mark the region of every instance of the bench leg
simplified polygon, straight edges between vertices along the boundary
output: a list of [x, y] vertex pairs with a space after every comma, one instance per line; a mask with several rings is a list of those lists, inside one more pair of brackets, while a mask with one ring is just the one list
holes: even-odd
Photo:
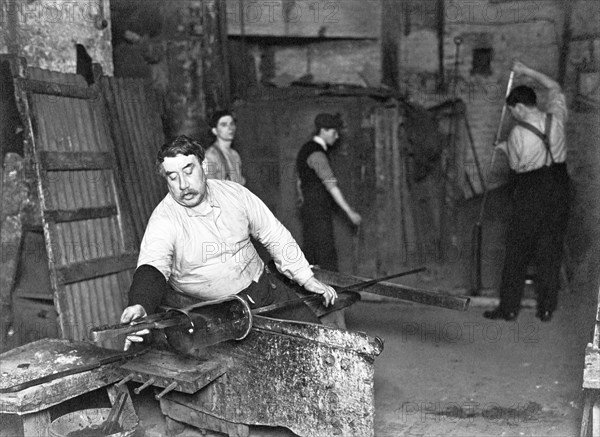
[[127, 386], [125, 385], [118, 387], [114, 385], [107, 386], [107, 391], [111, 405], [114, 403], [120, 391], [126, 392], [127, 396], [125, 402], [123, 406], [123, 411], [121, 415], [122, 417], [124, 416], [131, 415], [135, 416], [135, 409], [133, 405], [132, 399]]
[[600, 435], [600, 395], [596, 389], [584, 389], [584, 403], [582, 411], [582, 419], [580, 431], [580, 437], [586, 437]]
[[29, 437], [49, 437], [50, 415], [49, 410], [44, 410], [42, 411], [24, 415], [22, 417], [24, 436]]

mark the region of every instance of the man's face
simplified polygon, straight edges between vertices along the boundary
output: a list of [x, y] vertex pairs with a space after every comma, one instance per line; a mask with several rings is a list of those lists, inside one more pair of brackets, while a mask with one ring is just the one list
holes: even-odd
[[508, 108], [513, 118], [519, 121], [523, 121], [523, 113], [524, 113], [523, 109], [525, 108], [523, 104], [518, 103], [514, 106], [508, 106]]
[[236, 125], [235, 121], [231, 115], [227, 115], [220, 118], [218, 122], [216, 127], [212, 129], [213, 134], [219, 139], [225, 141], [233, 141], [235, 135], [236, 129]]
[[185, 207], [194, 207], [200, 204], [204, 199], [206, 192], [206, 180], [205, 171], [195, 155], [183, 155], [179, 154], [174, 157], [166, 157], [162, 164], [168, 185], [169, 192], [176, 202]]
[[336, 142], [339, 137], [339, 133], [338, 133], [337, 129], [333, 128], [329, 129], [322, 128], [320, 132], [320, 136], [321, 136], [328, 146], [331, 146]]

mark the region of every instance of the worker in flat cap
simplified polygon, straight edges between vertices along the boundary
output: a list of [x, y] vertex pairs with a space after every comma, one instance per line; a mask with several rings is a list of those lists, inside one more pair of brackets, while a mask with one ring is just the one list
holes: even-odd
[[[338, 259], [335, 245], [332, 216], [334, 204], [338, 205], [346, 214], [351, 222], [356, 226], [360, 225], [362, 218], [346, 201], [339, 187], [328, 156], [331, 149], [338, 140], [343, 124], [340, 114], [319, 113], [314, 120], [315, 128], [313, 138], [302, 146], [296, 161], [298, 195], [301, 211], [301, 217], [303, 236], [303, 251], [308, 261], [312, 264], [328, 270], [338, 271]], [[341, 328], [345, 328], [342, 318], [338, 317], [336, 324]], [[326, 320], [321, 319], [324, 323], [328, 324]]]

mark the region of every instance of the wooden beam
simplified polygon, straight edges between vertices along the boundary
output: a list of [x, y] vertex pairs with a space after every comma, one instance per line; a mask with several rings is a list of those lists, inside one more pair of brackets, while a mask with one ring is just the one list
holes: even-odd
[[89, 261], [74, 263], [67, 266], [57, 268], [57, 280], [60, 285], [64, 285], [111, 274], [135, 268], [137, 264], [137, 254], [125, 254], [123, 255], [94, 259]]
[[568, 61], [570, 42], [571, 44], [571, 36], [572, 32], [571, 27], [571, 19], [573, 7], [573, 2], [570, 0], [563, 0], [562, 5], [564, 19], [562, 33], [562, 41], [561, 50], [559, 55], [558, 68], [558, 81], [560, 85], [564, 87], [564, 82], [566, 74]]
[[[418, 303], [463, 311], [467, 309], [471, 298], [446, 294], [419, 289], [403, 285], [386, 282], [381, 282], [365, 289], [364, 291], [375, 294]], [[332, 286], [347, 286], [362, 280], [366, 281], [369, 278], [364, 278], [321, 269], [314, 269], [315, 277], [320, 280]]]
[[44, 212], [46, 220], [51, 222], [60, 223], [84, 220], [95, 219], [116, 216], [118, 213], [117, 207], [112, 205], [110, 206], [87, 208], [81, 208], [74, 210], [48, 210]]
[[86, 87], [70, 84], [63, 84], [38, 80], [18, 78], [16, 80], [20, 85], [23, 90], [30, 93], [63, 97], [81, 99], [95, 99], [99, 97], [99, 91], [98, 87], [94, 85]]
[[113, 169], [115, 166], [113, 155], [107, 152], [39, 152], [39, 160], [45, 171], [72, 170], [86, 170]]
[[574, 36], [571, 36], [570, 40], [573, 41], [586, 41], [591, 40], [600, 39], [600, 32], [594, 32], [590, 33], [586, 33]]

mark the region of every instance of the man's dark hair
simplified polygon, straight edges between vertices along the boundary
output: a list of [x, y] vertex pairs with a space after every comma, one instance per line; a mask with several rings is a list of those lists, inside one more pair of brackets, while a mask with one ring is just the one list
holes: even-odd
[[162, 164], [165, 157], [175, 157], [180, 154], [185, 156], [192, 155], [196, 156], [200, 164], [204, 161], [205, 155], [205, 150], [201, 143], [184, 135], [180, 135], [173, 140], [172, 142], [164, 144], [158, 152], [155, 164], [158, 172], [161, 176], [164, 176], [164, 171]]
[[537, 99], [535, 91], [531, 87], [524, 85], [520, 86], [516, 87], [509, 93], [509, 95], [506, 100], [506, 104], [511, 107], [516, 106], [516, 104], [520, 103], [528, 107], [535, 107], [537, 104]]
[[230, 110], [226, 109], [221, 110], [217, 111], [210, 117], [209, 122], [209, 126], [212, 128], [216, 128], [220, 119], [226, 116], [230, 116], [235, 120], [234, 114]]
[[343, 122], [339, 113], [334, 114], [324, 113], [320, 113], [315, 117], [314, 124], [315, 126], [314, 135], [319, 135], [321, 129], [336, 129], [339, 134], [343, 126]]

